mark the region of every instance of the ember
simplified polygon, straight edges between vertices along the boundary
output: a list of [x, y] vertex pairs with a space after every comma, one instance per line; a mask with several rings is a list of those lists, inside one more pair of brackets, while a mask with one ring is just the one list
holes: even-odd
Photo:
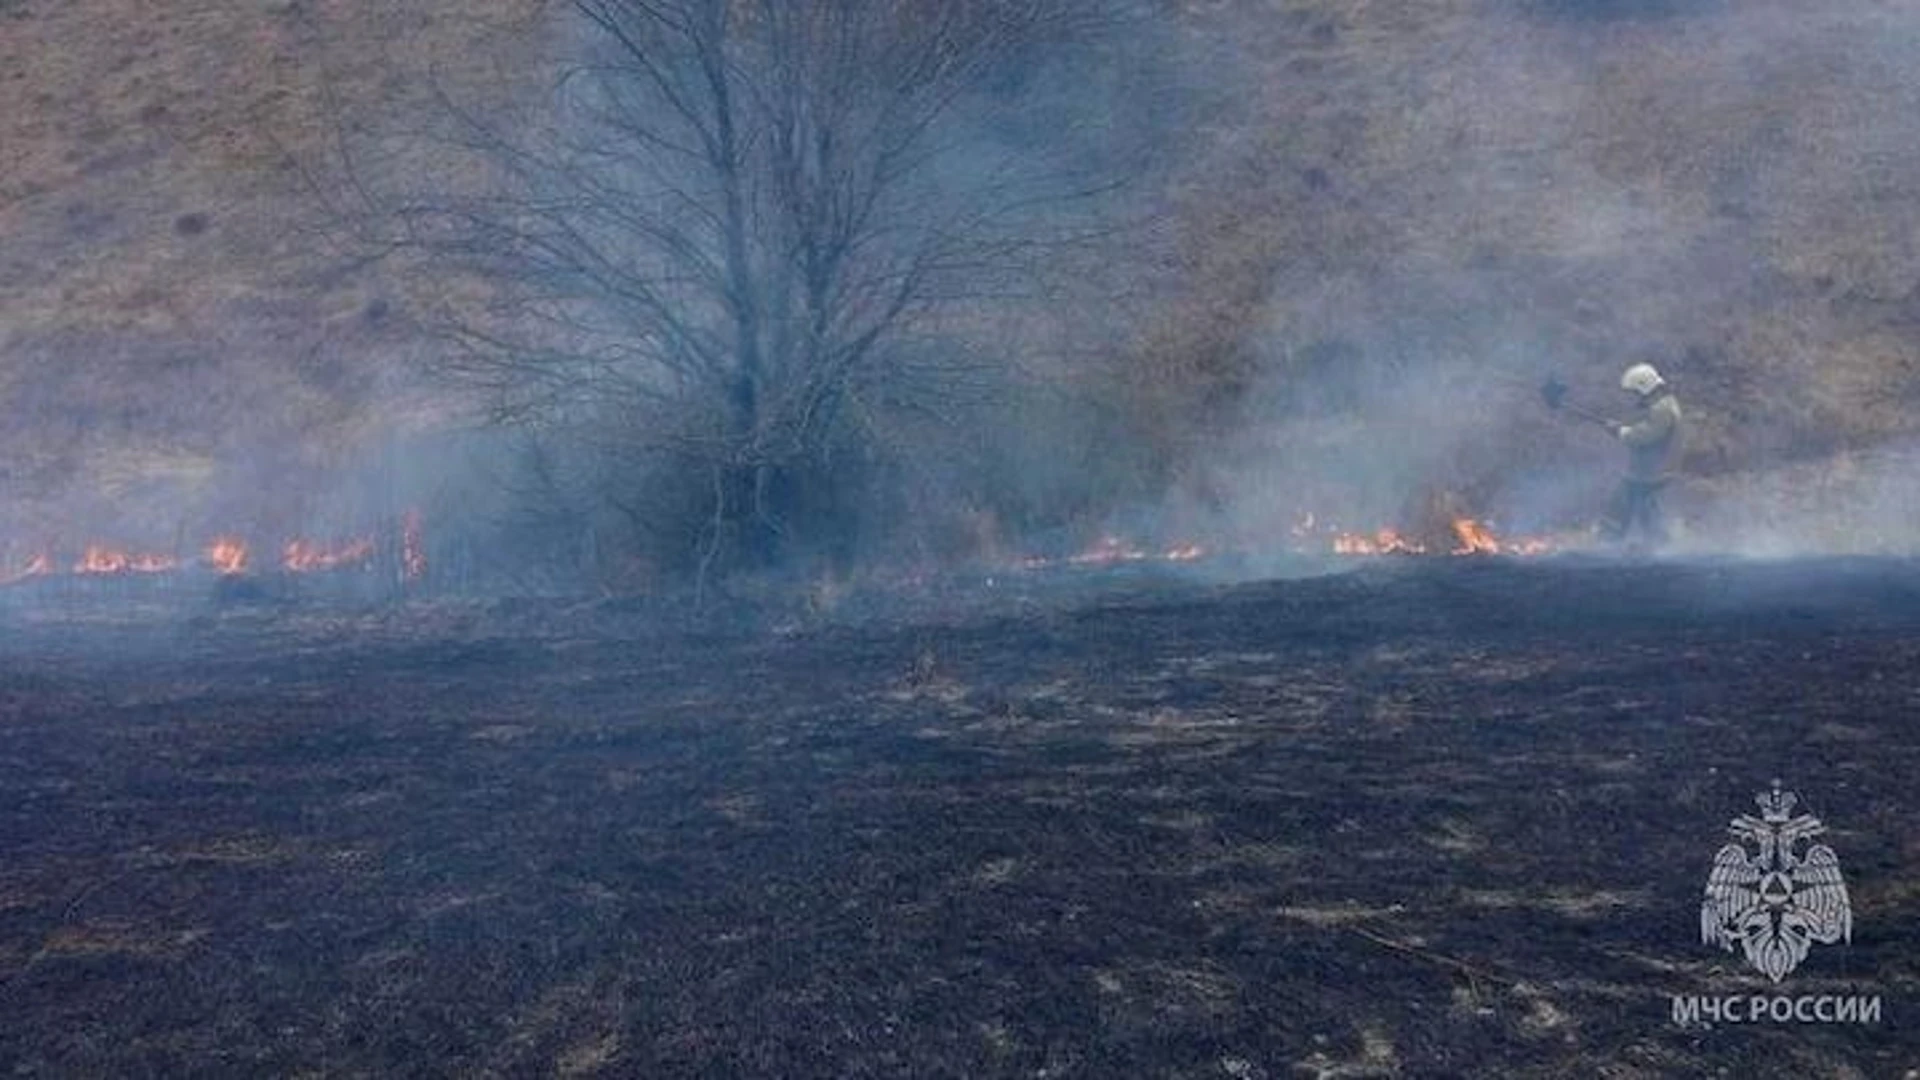
[[1136, 561], [1148, 557], [1144, 549], [1113, 536], [1102, 536], [1100, 541], [1086, 551], [1070, 556], [1067, 561], [1074, 564], [1092, 564], [1122, 561]]
[[1016, 560], [1013, 565], [1019, 569], [1038, 570], [1061, 565], [1088, 566], [1141, 562], [1191, 562], [1206, 558], [1210, 553], [1209, 549], [1197, 542], [1176, 542], [1162, 548], [1153, 548], [1112, 535], [1106, 535], [1084, 551], [1061, 558], [1029, 556]]
[[401, 566], [404, 579], [415, 582], [425, 576], [426, 562], [422, 518], [418, 510], [410, 509], [402, 517], [402, 537]]

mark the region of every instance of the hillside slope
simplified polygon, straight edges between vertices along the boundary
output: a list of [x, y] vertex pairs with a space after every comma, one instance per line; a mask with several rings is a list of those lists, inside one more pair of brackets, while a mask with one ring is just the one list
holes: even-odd
[[[1667, 370], [1695, 419], [1688, 468], [1713, 488], [1738, 475], [1902, 442], [1914, 435], [1920, 291], [1920, 19], [1909, 9], [1873, 4], [1461, 0], [1417, 5], [1304, 2], [1213, 6], [1194, 17], [1223, 71], [1240, 73], [1236, 109], [1220, 119], [1211, 158], [1189, 171], [1174, 196], [1183, 239], [1169, 302], [1153, 325], [1145, 356], [1226, 387], [1251, 438], [1224, 483], [1230, 490], [1382, 476], [1405, 488], [1412, 473], [1526, 504], [1516, 489], [1611, 466], [1613, 448], [1548, 416], [1533, 391], [1547, 373], [1561, 374], [1596, 408], [1619, 409], [1613, 382], [1628, 361], [1651, 356]], [[1295, 467], [1275, 481], [1276, 460]]]
[[[1608, 405], [1617, 367], [1641, 353], [1661, 358], [1698, 419], [1689, 464], [1713, 488], [1786, 464], [1870, 453], [1912, 438], [1920, 272], [1920, 14], [1863, 0], [1809, 6], [1777, 0], [1457, 0], [1415, 5], [1346, 0], [1162, 4], [1193, 57], [1184, 82], [1202, 108], [1168, 111], [1196, 127], [1151, 200], [1156, 238], [1123, 254], [1147, 288], [1125, 311], [1128, 364], [1113, 400], [1174, 468], [1218, 501], [1257, 504], [1284, 489], [1289, 513], [1314, 492], [1346, 492], [1371, 514], [1440, 485], [1513, 516], [1577, 517], [1586, 498], [1561, 480], [1608, 469], [1612, 448], [1546, 417], [1529, 389], [1551, 371]], [[23, 3], [0, 4], [0, 390], [10, 422], [0, 438], [10, 533], [26, 522], [198, 514], [224, 490], [297, 492], [288, 472], [326, 473], [379, 439], [418, 351], [394, 317], [408, 291], [322, 226], [343, 118], [406, 115], [428, 79], [496, 91], [514, 76], [501, 27], [532, 28], [545, 5], [438, 1], [393, 8], [327, 0]]]

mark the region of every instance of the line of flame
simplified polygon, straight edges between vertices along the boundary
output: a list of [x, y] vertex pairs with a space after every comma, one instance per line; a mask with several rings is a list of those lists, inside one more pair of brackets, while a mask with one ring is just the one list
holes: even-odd
[[[320, 572], [368, 565], [378, 549], [372, 537], [362, 537], [335, 544], [325, 544], [302, 538], [289, 539], [281, 550], [280, 568], [291, 573]], [[81, 556], [69, 569], [72, 574], [90, 576], [167, 573], [180, 569], [183, 561], [172, 555], [134, 552], [98, 543], [86, 545]], [[212, 539], [201, 552], [203, 563], [222, 576], [245, 574], [251, 563], [251, 553], [244, 539], [225, 533]], [[423, 518], [417, 510], [410, 510], [401, 518], [400, 565], [403, 576], [411, 582], [425, 577], [426, 561]], [[23, 567], [10, 573], [0, 571], [0, 587], [60, 573], [51, 554], [43, 552], [34, 555]]]

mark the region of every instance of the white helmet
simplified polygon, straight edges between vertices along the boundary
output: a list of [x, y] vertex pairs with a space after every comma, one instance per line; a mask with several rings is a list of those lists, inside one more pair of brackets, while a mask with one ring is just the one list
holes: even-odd
[[1637, 363], [1626, 370], [1622, 376], [1620, 384], [1622, 390], [1632, 392], [1642, 396], [1649, 395], [1664, 385], [1664, 381], [1656, 369], [1650, 363]]

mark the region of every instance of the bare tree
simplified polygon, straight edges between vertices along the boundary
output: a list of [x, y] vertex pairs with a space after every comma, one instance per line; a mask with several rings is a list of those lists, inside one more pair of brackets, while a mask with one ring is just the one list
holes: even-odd
[[1029, 294], [1043, 255], [1087, 230], [1089, 197], [1111, 182], [1073, 162], [1066, 132], [1046, 147], [1004, 137], [1004, 86], [1107, 21], [1094, 0], [573, 0], [550, 98], [525, 111], [479, 111], [441, 95], [446, 117], [433, 172], [398, 194], [353, 173], [359, 193], [387, 208], [391, 241], [452, 283], [436, 320], [455, 344], [444, 370], [488, 391], [501, 420], [602, 432], [609, 452], [670, 461], [702, 479], [699, 564], [769, 565], [838, 522], [849, 459], [881, 449], [890, 416], [953, 417], [958, 400], [990, 381], [997, 362], [965, 343], [992, 329], [1006, 299]]

